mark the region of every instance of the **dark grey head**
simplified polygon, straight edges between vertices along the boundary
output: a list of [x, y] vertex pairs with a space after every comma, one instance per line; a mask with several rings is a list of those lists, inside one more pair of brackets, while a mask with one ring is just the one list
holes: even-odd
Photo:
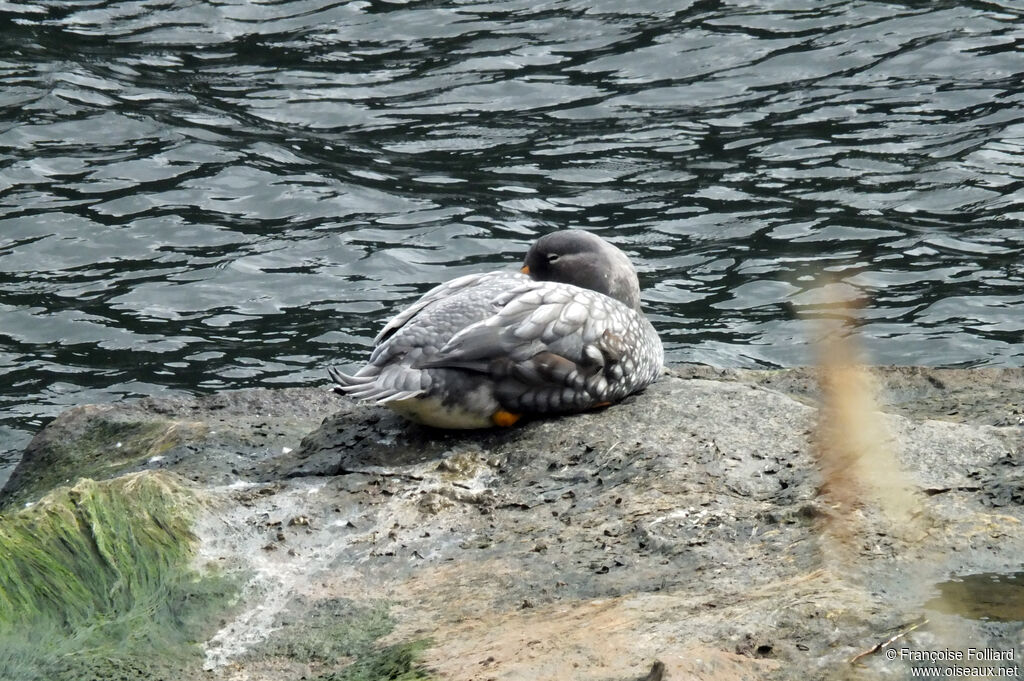
[[524, 270], [536, 280], [566, 283], [593, 290], [614, 298], [636, 310], [640, 311], [640, 294], [636, 271], [626, 255], [621, 250], [592, 233], [580, 230], [565, 230], [548, 234], [538, 239], [528, 251], [524, 263]]

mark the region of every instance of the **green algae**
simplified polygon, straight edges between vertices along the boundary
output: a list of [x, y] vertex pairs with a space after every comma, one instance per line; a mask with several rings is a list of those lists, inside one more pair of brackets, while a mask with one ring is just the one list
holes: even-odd
[[396, 625], [385, 602], [360, 604], [345, 598], [333, 598], [293, 604], [277, 631], [273, 632], [258, 653], [251, 653], [250, 657], [269, 658], [278, 657], [314, 665], [324, 670], [314, 681], [429, 681], [435, 678], [419, 661], [422, 651], [430, 646], [430, 640], [421, 640], [395, 645], [380, 645], [379, 640], [393, 630]]
[[200, 643], [211, 633], [211, 625], [227, 608], [238, 587], [230, 577], [199, 573], [191, 567], [197, 540], [190, 529], [200, 501], [172, 473], [143, 472], [101, 482], [84, 479], [73, 486], [56, 489], [33, 506], [0, 516], [0, 667], [19, 680], [146, 679], [176, 678], [176, 670], [201, 664]]
[[431, 644], [427, 639], [406, 644], [394, 645], [376, 649], [358, 658], [350, 665], [339, 672], [320, 676], [316, 681], [429, 681], [435, 678], [418, 661], [421, 652]]

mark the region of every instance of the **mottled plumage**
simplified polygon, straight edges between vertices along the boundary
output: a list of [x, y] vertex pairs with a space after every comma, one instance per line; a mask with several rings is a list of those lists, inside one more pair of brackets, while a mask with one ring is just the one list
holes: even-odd
[[543, 236], [529, 250], [523, 272], [503, 271], [463, 276], [434, 288], [390, 321], [377, 336], [368, 364], [351, 376], [331, 368], [330, 373], [339, 390], [356, 398], [384, 404], [412, 420], [443, 428], [474, 428], [513, 424], [520, 414], [550, 414], [576, 412], [614, 403], [654, 382], [661, 372], [664, 354], [657, 333], [639, 310], [639, 288], [635, 272], [625, 253], [587, 231], [569, 230]]

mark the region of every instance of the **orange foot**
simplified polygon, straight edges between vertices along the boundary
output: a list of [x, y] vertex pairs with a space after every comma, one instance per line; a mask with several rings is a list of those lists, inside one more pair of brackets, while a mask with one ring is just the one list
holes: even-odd
[[494, 424], [503, 427], [510, 427], [519, 421], [522, 415], [504, 410], [497, 410], [491, 417]]
[[613, 403], [609, 401], [602, 401], [591, 406], [592, 409], [601, 409], [609, 406]]

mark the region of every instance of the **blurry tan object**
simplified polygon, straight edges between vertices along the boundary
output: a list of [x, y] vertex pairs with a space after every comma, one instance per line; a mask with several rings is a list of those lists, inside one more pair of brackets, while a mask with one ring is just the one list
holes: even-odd
[[[852, 327], [852, 320], [846, 312], [840, 329], [830, 329], [820, 344], [820, 383], [822, 398], [815, 450], [821, 466], [824, 499], [833, 509], [827, 522], [829, 534], [844, 544], [870, 529], [872, 534], [878, 531], [911, 540], [921, 537], [920, 519], [922, 504], [896, 454], [896, 444], [886, 426], [884, 415], [878, 409], [874, 380], [861, 362], [854, 338], [844, 330]], [[886, 527], [864, 528], [865, 514], [872, 508], [877, 509]]]

